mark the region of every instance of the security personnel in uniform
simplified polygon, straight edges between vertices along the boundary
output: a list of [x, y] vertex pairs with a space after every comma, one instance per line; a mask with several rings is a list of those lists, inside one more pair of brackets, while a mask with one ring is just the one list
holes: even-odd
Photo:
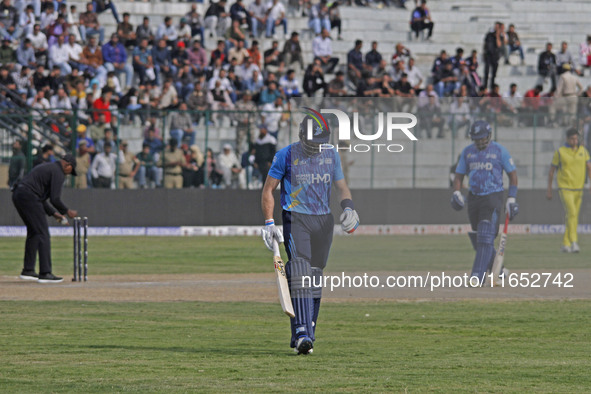
[[[13, 189], [12, 201], [26, 226], [27, 232], [24, 260], [24, 267], [19, 278], [26, 280], [34, 280], [40, 283], [60, 283], [64, 279], [53, 275], [52, 270], [50, 238], [47, 216], [53, 216], [59, 221], [65, 224], [67, 220], [64, 215], [73, 218], [77, 216], [77, 212], [68, 208], [61, 200], [60, 196], [66, 175], [71, 174], [76, 177], [76, 159], [68, 153], [58, 161], [39, 165], [33, 168]], [[37, 253], [39, 253], [39, 276], [35, 271]]]
[[164, 159], [163, 166], [165, 174], [164, 187], [167, 188], [182, 188], [183, 181], [182, 174], [182, 167], [185, 163], [185, 158], [181, 150], [177, 148], [179, 141], [172, 137], [169, 142], [169, 149], [163, 153]]

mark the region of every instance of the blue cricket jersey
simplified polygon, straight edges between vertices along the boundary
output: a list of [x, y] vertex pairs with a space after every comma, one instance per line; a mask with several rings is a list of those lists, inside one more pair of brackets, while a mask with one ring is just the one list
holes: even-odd
[[480, 151], [473, 143], [463, 150], [456, 168], [456, 173], [469, 175], [469, 188], [471, 193], [475, 195], [488, 195], [496, 192], [503, 191], [503, 170], [508, 173], [512, 172], [516, 169], [513, 160], [505, 147], [495, 142], [491, 142], [486, 149]]
[[325, 215], [331, 212], [329, 207], [332, 183], [344, 178], [339, 153], [334, 149], [323, 149], [321, 153], [309, 157], [303, 151], [299, 141], [282, 149], [276, 153], [268, 175], [281, 181], [281, 203], [283, 210], [312, 215]]

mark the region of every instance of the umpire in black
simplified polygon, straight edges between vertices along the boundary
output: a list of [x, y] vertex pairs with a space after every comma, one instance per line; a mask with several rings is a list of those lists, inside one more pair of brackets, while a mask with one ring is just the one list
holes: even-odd
[[[70, 174], [77, 176], [75, 169], [76, 165], [75, 157], [67, 153], [60, 160], [53, 163], [47, 163], [36, 166], [14, 187], [12, 197], [13, 203], [26, 226], [27, 232], [24, 260], [24, 267], [19, 278], [26, 280], [34, 280], [40, 283], [57, 283], [62, 282], [64, 278], [56, 277], [52, 272], [50, 237], [47, 216], [53, 216], [59, 221], [65, 224], [67, 220], [64, 215], [73, 218], [77, 216], [77, 212], [68, 208], [61, 200], [60, 196], [66, 175]], [[39, 251], [39, 276], [35, 271], [36, 257]]]

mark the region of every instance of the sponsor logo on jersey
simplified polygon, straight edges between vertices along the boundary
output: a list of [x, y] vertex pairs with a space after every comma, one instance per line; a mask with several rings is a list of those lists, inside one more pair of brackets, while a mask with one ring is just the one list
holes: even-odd
[[469, 164], [469, 167], [470, 171], [481, 171], [479, 170], [492, 171], [493, 169], [493, 164], [490, 162], [474, 162]]

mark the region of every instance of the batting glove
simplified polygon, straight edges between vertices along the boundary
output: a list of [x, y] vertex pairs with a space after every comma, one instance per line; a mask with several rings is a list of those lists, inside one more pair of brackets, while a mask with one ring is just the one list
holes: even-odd
[[275, 240], [279, 243], [284, 243], [284, 238], [282, 232], [280, 228], [275, 226], [274, 220], [270, 219], [265, 222], [265, 226], [261, 230], [261, 235], [266, 247], [271, 251], [273, 251], [273, 240]]
[[454, 191], [454, 192], [451, 199], [451, 205], [454, 210], [459, 211], [463, 209], [465, 204], [463, 195], [462, 195], [460, 191], [458, 190], [459, 191]]
[[518, 214], [519, 210], [519, 205], [514, 197], [508, 197], [506, 203], [505, 212], [509, 212], [509, 219], [512, 220]]
[[359, 217], [357, 213], [354, 209], [349, 208], [345, 208], [343, 212], [340, 217], [341, 225], [342, 230], [350, 234], [354, 232], [359, 225], [360, 221], [359, 222]]

